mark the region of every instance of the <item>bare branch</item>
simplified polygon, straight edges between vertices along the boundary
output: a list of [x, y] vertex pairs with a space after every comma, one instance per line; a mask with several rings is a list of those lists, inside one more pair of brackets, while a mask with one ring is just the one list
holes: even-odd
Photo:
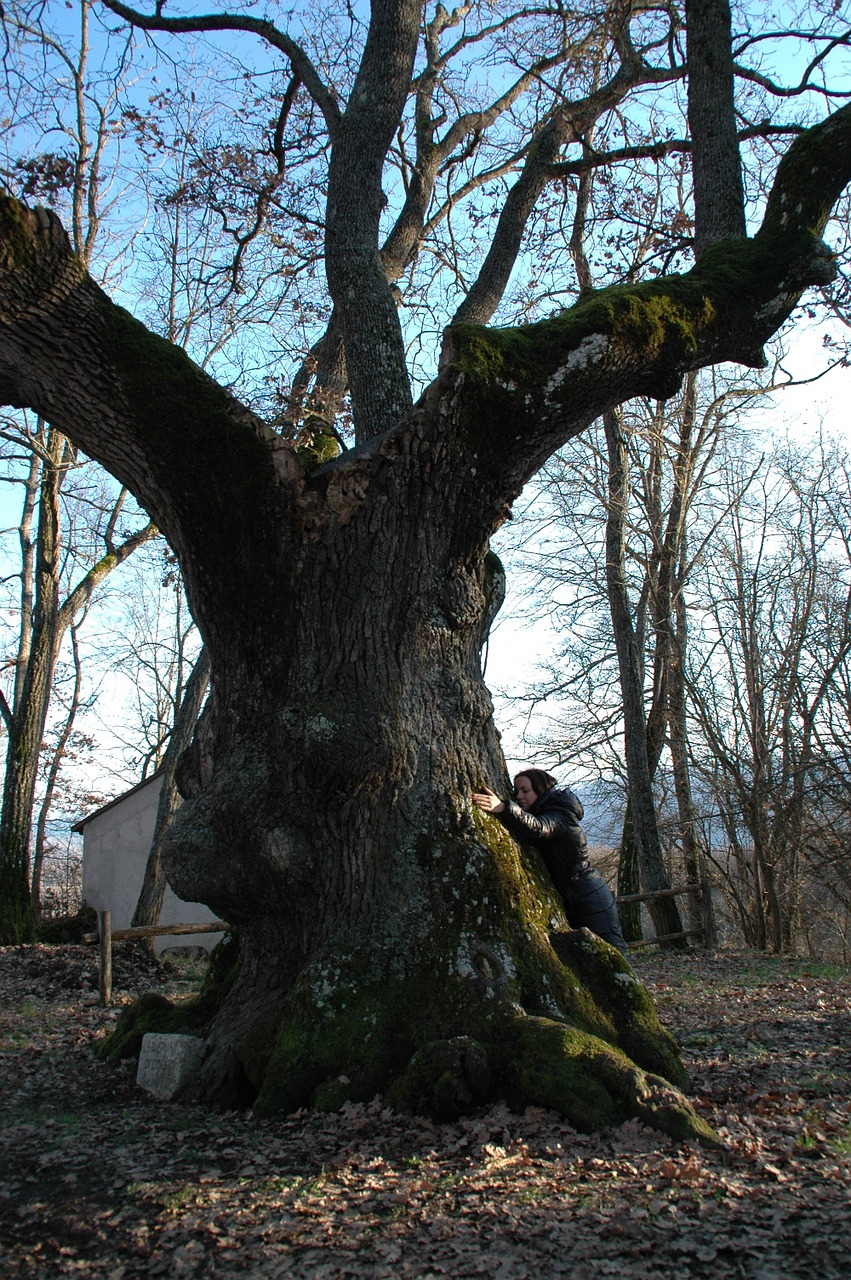
[[189, 18], [166, 18], [161, 13], [159, 4], [155, 15], [146, 15], [115, 0], [103, 0], [107, 7], [117, 15], [133, 25], [145, 30], [178, 33], [241, 31], [254, 34], [287, 56], [295, 74], [299, 78], [322, 113], [330, 138], [336, 136], [342, 118], [339, 105], [333, 93], [324, 82], [303, 48], [285, 33], [280, 31], [270, 20], [232, 14], [212, 14]]

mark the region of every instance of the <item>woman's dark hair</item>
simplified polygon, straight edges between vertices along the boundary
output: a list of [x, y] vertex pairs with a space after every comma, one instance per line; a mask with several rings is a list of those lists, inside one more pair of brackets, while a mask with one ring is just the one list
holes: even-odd
[[524, 777], [528, 779], [534, 792], [539, 799], [556, 784], [556, 779], [546, 771], [536, 768], [520, 770], [514, 779], [515, 785], [518, 777]]

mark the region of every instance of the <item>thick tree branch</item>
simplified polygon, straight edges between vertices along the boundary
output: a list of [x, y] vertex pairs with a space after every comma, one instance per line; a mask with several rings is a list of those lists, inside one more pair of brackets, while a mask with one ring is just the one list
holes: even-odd
[[[851, 172], [851, 110], [850, 106], [798, 138], [780, 168], [760, 235], [714, 246], [689, 274], [593, 292], [557, 319], [519, 329], [490, 331], [476, 326], [456, 326], [448, 330], [443, 372], [415, 418], [415, 429], [430, 434], [459, 430], [475, 456], [468, 482], [479, 495], [486, 488], [487, 523], [558, 446], [616, 403], [642, 393], [663, 399], [675, 392], [685, 371], [723, 360], [758, 364], [762, 345], [788, 316], [805, 286], [830, 280], [834, 265], [818, 235]], [[292, 521], [303, 474], [291, 445], [276, 438], [177, 349], [150, 334], [93, 285], [53, 215], [0, 201], [0, 394], [7, 402], [34, 407], [105, 465], [136, 493], [186, 563], [190, 577], [214, 572], [207, 545], [215, 543], [216, 564], [239, 561], [247, 537], [264, 545]], [[186, 481], [200, 452], [216, 459], [218, 469], [207, 486]], [[364, 456], [337, 465], [364, 467]], [[247, 587], [244, 578], [231, 588], [240, 595]]]
[[728, 0], [686, 0], [688, 68], [688, 116], [691, 135], [695, 214], [695, 255], [697, 259], [708, 247], [717, 241], [746, 235], [743, 190], [734, 105], [734, 80], [731, 47], [731, 18]]
[[760, 234], [773, 235], [779, 233], [793, 234], [808, 233], [820, 236], [840, 195], [851, 179], [851, 105], [847, 105], [818, 125], [807, 131], [791, 146], [781, 161], [769, 198]]
[[[155, 335], [108, 299], [88, 275], [56, 217], [42, 209], [30, 211], [13, 199], [0, 199], [0, 401], [20, 407], [32, 407], [104, 466], [134, 493], [189, 568], [188, 575], [222, 574], [220, 555], [240, 566], [230, 587], [236, 597], [248, 586], [238, 548], [245, 538], [259, 539], [258, 546], [278, 537], [288, 518], [302, 469], [291, 444], [280, 439], [173, 345]], [[208, 482], [198, 485], [193, 474], [199, 457], [206, 454], [217, 462]]]
[[799, 136], [779, 168], [762, 228], [755, 238], [730, 240], [712, 246], [688, 274], [593, 292], [557, 318], [521, 328], [494, 330], [459, 324], [446, 331], [442, 376], [423, 404], [439, 396], [444, 411], [465, 434], [475, 461], [475, 485], [481, 490], [491, 479], [496, 514], [506, 495], [514, 495], [555, 449], [613, 406], [640, 394], [664, 400], [676, 392], [686, 371], [727, 360], [753, 366], [762, 364], [762, 346], [788, 317], [806, 286], [828, 283], [835, 273], [832, 256], [819, 237], [837, 197], [851, 179], [851, 107], [844, 107], [828, 120]]
[[[337, 135], [329, 168], [326, 214], [326, 272], [330, 291], [343, 331], [354, 416], [359, 439], [378, 434], [397, 423], [412, 406], [398, 307], [379, 254], [379, 226], [385, 199], [382, 187], [384, 164], [408, 95], [419, 34], [420, 5], [417, 0], [374, 0], [365, 48], [346, 112]], [[376, 366], [382, 370], [382, 378], [375, 377]]]

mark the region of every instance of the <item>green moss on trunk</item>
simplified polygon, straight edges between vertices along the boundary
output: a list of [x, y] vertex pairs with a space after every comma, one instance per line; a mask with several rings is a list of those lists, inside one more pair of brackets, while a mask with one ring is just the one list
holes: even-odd
[[113, 1033], [98, 1045], [95, 1055], [103, 1061], [115, 1061], [139, 1055], [143, 1036], [148, 1032], [186, 1034], [203, 1037], [221, 1008], [238, 974], [239, 968], [239, 944], [235, 934], [227, 934], [211, 953], [210, 964], [201, 989], [196, 998], [175, 1003], [156, 993], [146, 993], [121, 1013]]
[[[519, 1003], [520, 981], [504, 981], [496, 951], [478, 952], [480, 971], [470, 974], [465, 961], [439, 969], [424, 960], [418, 972], [394, 972], [393, 959], [378, 964], [375, 949], [330, 956], [305, 970], [292, 992], [242, 1042], [226, 1070], [218, 1063], [218, 1101], [225, 1106], [252, 1103], [257, 1114], [290, 1113], [302, 1107], [333, 1111], [348, 1101], [368, 1101], [380, 1093], [391, 1107], [446, 1120], [504, 1098], [517, 1107], [533, 1104], [558, 1110], [579, 1130], [592, 1131], [636, 1116], [667, 1131], [708, 1143], [715, 1139], [679, 1091], [686, 1078], [672, 1039], [659, 1023], [649, 996], [617, 952], [585, 931], [555, 936], [548, 970], [560, 978], [558, 989], [577, 998], [578, 1019], [530, 1013]], [[196, 1001], [177, 1005], [149, 995], [124, 1014], [100, 1056], [112, 1059], [138, 1053], [145, 1031], [206, 1033], [237, 970], [229, 962]], [[364, 981], [365, 970], [376, 973], [374, 981]]]
[[533, 324], [499, 329], [460, 323], [447, 331], [448, 359], [441, 376], [451, 388], [456, 416], [473, 453], [512, 457], [518, 439], [536, 440], [543, 432], [557, 435], [543, 451], [544, 456], [614, 403], [642, 393], [664, 400], [678, 391], [684, 372], [724, 359], [758, 367], [765, 364], [762, 345], [793, 309], [804, 286], [829, 279], [829, 254], [817, 235], [805, 228], [780, 229], [775, 226], [753, 238], [714, 243], [690, 272], [639, 283], [585, 291], [575, 305], [551, 318]]
[[145, 1031], [186, 1031], [207, 1036], [211, 1048], [192, 1095], [227, 1107], [252, 1103], [257, 1114], [290, 1113], [302, 1107], [334, 1110], [347, 1101], [366, 1102], [381, 1094], [390, 1106], [444, 1120], [504, 1098], [519, 1107], [530, 1103], [557, 1109], [579, 1129], [592, 1130], [636, 1116], [663, 1127], [678, 1124], [686, 1135], [707, 1142], [711, 1137], [679, 1090], [687, 1083], [674, 1041], [660, 1024], [648, 994], [618, 951], [585, 931], [567, 932], [561, 905], [537, 857], [518, 848], [499, 824], [476, 812], [467, 819], [466, 836], [424, 836], [398, 860], [407, 926], [392, 899], [356, 934], [337, 934], [303, 967], [290, 988], [275, 994], [273, 956], [266, 957], [266, 968], [247, 950], [242, 968], [220, 947], [210, 980], [198, 1000], [177, 1007], [150, 996], [122, 1018], [105, 1054], [113, 1058], [137, 1051]]
[[612, 1046], [605, 1046], [578, 1031], [551, 1020], [526, 1017], [505, 1026], [499, 1049], [509, 1101], [519, 1106], [531, 1102], [561, 1112], [579, 1131], [592, 1132], [634, 1117], [677, 1138], [696, 1140], [707, 1146], [721, 1146], [719, 1137], [696, 1113], [685, 1097], [664, 1079], [637, 1068], [625, 1054]]

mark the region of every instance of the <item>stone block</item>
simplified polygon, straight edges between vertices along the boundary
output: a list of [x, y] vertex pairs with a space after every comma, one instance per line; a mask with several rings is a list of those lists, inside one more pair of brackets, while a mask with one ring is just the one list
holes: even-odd
[[199, 1038], [187, 1035], [162, 1033], [147, 1033], [143, 1036], [136, 1079], [137, 1085], [160, 1099], [169, 1100], [198, 1072], [204, 1057], [206, 1046]]

